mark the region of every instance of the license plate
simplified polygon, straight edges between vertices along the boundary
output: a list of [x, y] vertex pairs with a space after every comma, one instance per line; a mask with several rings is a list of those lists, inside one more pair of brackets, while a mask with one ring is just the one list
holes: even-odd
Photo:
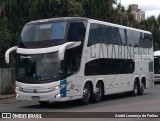
[[35, 100], [40, 100], [40, 96], [32, 96], [32, 99]]

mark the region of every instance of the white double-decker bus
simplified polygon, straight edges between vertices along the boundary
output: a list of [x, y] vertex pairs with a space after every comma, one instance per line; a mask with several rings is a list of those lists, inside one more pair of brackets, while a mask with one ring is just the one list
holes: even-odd
[[154, 81], [156, 82], [160, 82], [160, 50], [156, 51], [154, 53]]
[[154, 84], [153, 59], [153, 51], [152, 36], [150, 32], [145, 31], [123, 26], [100, 21], [96, 20], [78, 17], [67, 17], [63, 18], [55, 18], [35, 21], [27, 23], [23, 28], [18, 45], [7, 50], [5, 56], [6, 62], [9, 63], [9, 53], [14, 50], [16, 50], [16, 86], [15, 91], [17, 100], [35, 100], [42, 104], [46, 104], [50, 102], [74, 100], [81, 99], [84, 104], [88, 104], [92, 100], [96, 102], [100, 102], [104, 95], [126, 92], [130, 92], [134, 95], [142, 95], [145, 88], [148, 88]]

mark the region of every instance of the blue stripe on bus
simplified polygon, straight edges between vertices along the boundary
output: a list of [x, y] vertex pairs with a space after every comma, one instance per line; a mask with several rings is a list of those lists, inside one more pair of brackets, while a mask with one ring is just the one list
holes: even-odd
[[[60, 93], [62, 94], [62, 97], [66, 97], [66, 84], [65, 86], [65, 87], [64, 87], [60, 89]], [[64, 80], [60, 80], [60, 85], [63, 85], [67, 83], [66, 82], [65, 78]]]

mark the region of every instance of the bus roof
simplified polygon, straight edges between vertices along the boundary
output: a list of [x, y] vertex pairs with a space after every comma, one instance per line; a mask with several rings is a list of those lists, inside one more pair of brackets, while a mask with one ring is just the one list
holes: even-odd
[[154, 52], [154, 56], [160, 56], [160, 50]]
[[89, 18], [79, 17], [57, 17], [59, 18], [54, 18], [44, 19], [33, 21], [32, 21], [26, 24], [39, 23], [46, 22], [59, 21], [73, 20], [80, 20], [87, 21], [88, 19]]
[[111, 23], [97, 20], [87, 18], [83, 17], [61, 17], [57, 18], [53, 18], [45, 19], [40, 20], [32, 21], [26, 24], [38, 23], [45, 22], [59, 21], [62, 20], [66, 21], [67, 20], [78, 20], [82, 21], [80, 20], [84, 21], [88, 21], [90, 23], [96, 23], [106, 25], [112, 26], [125, 29], [128, 29], [141, 32], [149, 34], [151, 34], [151, 32], [143, 30], [138, 29], [125, 26]]

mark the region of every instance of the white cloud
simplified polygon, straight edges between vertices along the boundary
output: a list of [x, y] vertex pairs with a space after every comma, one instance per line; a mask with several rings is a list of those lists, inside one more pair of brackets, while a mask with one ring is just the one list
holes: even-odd
[[122, 5], [126, 8], [127, 8], [129, 4], [138, 4], [140, 10], [141, 9], [143, 12], [144, 10], [146, 14], [146, 18], [152, 15], [155, 15], [157, 17], [160, 13], [160, 0], [118, 0], [121, 1]]

